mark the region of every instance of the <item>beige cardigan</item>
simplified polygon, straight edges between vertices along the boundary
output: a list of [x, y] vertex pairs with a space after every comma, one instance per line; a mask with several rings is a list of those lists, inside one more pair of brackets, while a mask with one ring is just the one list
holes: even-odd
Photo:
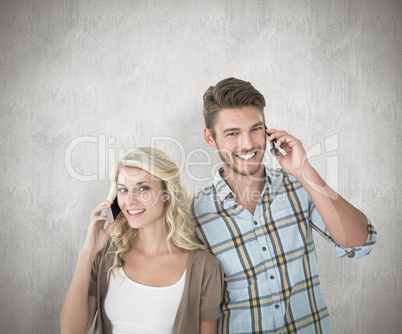
[[[221, 313], [220, 306], [223, 294], [223, 283], [224, 277], [222, 267], [219, 261], [212, 255], [205, 251], [199, 250], [189, 251], [184, 289], [182, 297], [174, 323], [173, 333], [182, 334], [195, 334], [199, 333], [200, 321], [207, 321], [219, 319]], [[94, 261], [89, 288], [89, 295], [97, 297], [97, 313], [94, 334], [111, 334], [112, 330], [110, 321], [105, 313], [104, 304], [108, 289], [107, 276], [108, 269], [112, 266], [114, 259], [112, 254], [108, 254], [109, 244], [99, 253]]]

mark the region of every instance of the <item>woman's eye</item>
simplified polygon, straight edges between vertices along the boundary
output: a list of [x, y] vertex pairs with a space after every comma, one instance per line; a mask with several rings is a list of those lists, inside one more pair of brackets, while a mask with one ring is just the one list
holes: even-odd
[[125, 188], [119, 188], [118, 191], [120, 193], [126, 193], [127, 191], [127, 189]]
[[149, 190], [149, 187], [143, 186], [145, 187], [140, 187], [139, 190], [141, 191], [145, 191]]

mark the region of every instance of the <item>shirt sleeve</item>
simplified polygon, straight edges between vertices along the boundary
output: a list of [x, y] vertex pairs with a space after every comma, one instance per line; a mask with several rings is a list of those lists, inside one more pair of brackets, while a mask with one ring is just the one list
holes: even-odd
[[223, 270], [220, 262], [213, 255], [209, 254], [211, 258], [207, 260], [205, 274], [202, 284], [201, 300], [200, 311], [200, 321], [210, 321], [215, 320], [219, 318], [221, 314], [221, 309], [220, 307], [223, 295], [224, 277]]
[[310, 225], [322, 236], [333, 245], [335, 246], [336, 254], [337, 258], [342, 258], [346, 257], [358, 259], [363, 257], [369, 254], [374, 246], [377, 238], [377, 233], [375, 229], [372, 225], [368, 219], [368, 236], [366, 241], [364, 245], [355, 247], [345, 248], [337, 245], [333, 239], [330, 235], [326, 227], [313, 202], [310, 199]]
[[192, 224], [193, 224], [195, 233], [194, 237], [194, 241], [207, 247], [210, 252], [211, 248], [209, 242], [208, 244], [208, 239], [203, 235], [203, 231], [202, 230], [201, 225], [198, 219], [198, 215], [196, 213], [196, 201], [194, 197], [191, 207], [192, 217], [193, 215]]

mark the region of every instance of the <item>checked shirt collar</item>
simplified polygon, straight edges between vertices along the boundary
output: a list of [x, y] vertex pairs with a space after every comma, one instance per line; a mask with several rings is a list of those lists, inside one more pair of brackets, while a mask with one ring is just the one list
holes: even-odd
[[[283, 186], [283, 179], [285, 173], [280, 169], [274, 169], [264, 164], [265, 171], [266, 177], [266, 181], [263, 189], [261, 193], [263, 195], [267, 191], [271, 193], [278, 192]], [[217, 192], [219, 198], [221, 202], [222, 202], [229, 198], [235, 198], [235, 195], [227, 184], [222, 177], [223, 171], [222, 166], [216, 173], [213, 181], [213, 185]]]

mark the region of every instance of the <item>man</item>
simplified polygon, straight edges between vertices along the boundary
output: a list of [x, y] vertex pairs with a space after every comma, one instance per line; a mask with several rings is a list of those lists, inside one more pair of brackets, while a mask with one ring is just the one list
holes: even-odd
[[[338, 257], [359, 258], [369, 253], [376, 239], [376, 232], [364, 214], [345, 200], [330, 188], [309, 163], [301, 142], [284, 131], [265, 128], [264, 98], [250, 83], [233, 78], [228, 78], [209, 88], [204, 95], [205, 140], [211, 148], [217, 148], [223, 164], [213, 182], [195, 196], [193, 206], [197, 236], [223, 264], [225, 275], [225, 293], [222, 305], [222, 316], [219, 323], [219, 332], [227, 333], [332, 333], [327, 308], [320, 286], [312, 230], [316, 230], [334, 246]], [[279, 170], [271, 169], [262, 162], [268, 140], [277, 142], [271, 151], [283, 169]], [[283, 154], [274, 148], [284, 150]]]

